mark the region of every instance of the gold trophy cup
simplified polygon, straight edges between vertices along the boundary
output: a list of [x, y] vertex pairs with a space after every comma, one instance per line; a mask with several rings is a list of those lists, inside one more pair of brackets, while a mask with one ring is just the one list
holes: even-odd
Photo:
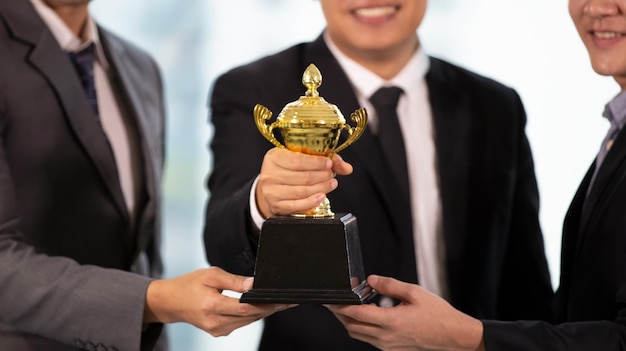
[[[366, 282], [362, 262], [356, 217], [349, 213], [335, 215], [330, 208], [330, 203], [327, 198], [316, 207], [308, 211], [294, 213], [289, 216], [273, 217], [264, 222], [259, 239], [253, 288], [241, 295], [241, 302], [256, 303], [285, 303], [360, 304], [372, 296], [373, 292]], [[331, 157], [356, 141], [366, 129], [367, 114], [362, 107], [351, 114], [351, 119], [357, 126], [351, 127], [345, 120], [337, 106], [327, 102], [319, 94], [317, 89], [322, 83], [321, 73], [314, 64], [310, 64], [303, 74], [302, 83], [307, 89], [305, 95], [286, 105], [273, 123], [267, 124], [273, 113], [260, 104], [254, 107], [255, 123], [262, 135], [275, 146], [297, 152]], [[348, 134], [347, 139], [339, 145], [340, 134], [345, 130]], [[284, 145], [279, 142], [274, 133], [278, 129], [282, 134]]]
[[[307, 89], [305, 95], [285, 106], [279, 115], [276, 121], [269, 125], [265, 123], [271, 118], [272, 114], [266, 107], [257, 104], [254, 109], [254, 116], [257, 127], [263, 136], [275, 146], [306, 154], [326, 156], [330, 157], [347, 147], [359, 138], [365, 129], [367, 122], [367, 114], [364, 108], [356, 110], [351, 116], [352, 121], [356, 123], [356, 127], [352, 127], [348, 124], [337, 106], [329, 103], [319, 96], [317, 89], [322, 84], [322, 77], [320, 72], [314, 64], [310, 64], [303, 75], [302, 82]], [[326, 198], [318, 207], [302, 213], [294, 213], [293, 216], [304, 217], [329, 217], [333, 215], [329, 202]], [[274, 129], [279, 129], [282, 133], [285, 145], [281, 144], [273, 134]], [[338, 146], [339, 137], [342, 130], [346, 130], [349, 135], [347, 140]]]

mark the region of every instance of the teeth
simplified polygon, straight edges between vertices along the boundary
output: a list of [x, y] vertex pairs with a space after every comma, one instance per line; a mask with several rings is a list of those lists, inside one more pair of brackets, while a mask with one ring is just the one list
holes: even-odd
[[622, 35], [620, 33], [612, 32], [594, 32], [594, 35], [599, 38], [602, 39], [611, 39], [617, 37]]
[[357, 9], [355, 12], [356, 15], [364, 17], [377, 17], [389, 15], [395, 12], [397, 7], [393, 6], [382, 6], [380, 7], [374, 7]]

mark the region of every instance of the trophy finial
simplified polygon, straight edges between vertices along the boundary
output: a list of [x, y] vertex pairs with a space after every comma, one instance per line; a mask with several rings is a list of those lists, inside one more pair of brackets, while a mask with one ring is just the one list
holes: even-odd
[[307, 88], [306, 97], [318, 97], [319, 95], [317, 89], [322, 83], [322, 77], [321, 73], [317, 67], [312, 63], [308, 67], [303, 74], [302, 80], [302, 84]]

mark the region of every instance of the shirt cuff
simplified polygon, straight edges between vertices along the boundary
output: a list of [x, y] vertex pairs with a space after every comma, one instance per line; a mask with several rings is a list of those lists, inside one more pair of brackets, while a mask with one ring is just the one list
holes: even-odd
[[249, 199], [250, 213], [252, 220], [255, 225], [257, 230], [260, 230], [262, 227], [262, 225], [265, 220], [258, 209], [255, 198], [256, 188], [259, 178], [259, 176], [257, 176], [254, 181], [251, 188]]

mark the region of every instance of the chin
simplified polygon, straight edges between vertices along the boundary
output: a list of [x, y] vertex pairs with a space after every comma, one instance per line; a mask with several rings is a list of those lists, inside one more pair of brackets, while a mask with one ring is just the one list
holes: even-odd
[[592, 60], [592, 67], [595, 72], [600, 75], [605, 76], [611, 76], [618, 75], [624, 69], [620, 70], [616, 69], [614, 65], [611, 62]]

